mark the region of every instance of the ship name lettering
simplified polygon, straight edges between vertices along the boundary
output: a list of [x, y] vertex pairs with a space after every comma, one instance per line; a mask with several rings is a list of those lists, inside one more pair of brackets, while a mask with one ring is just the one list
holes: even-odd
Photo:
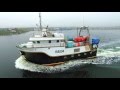
[[63, 53], [65, 51], [63, 50], [56, 50], [55, 53]]

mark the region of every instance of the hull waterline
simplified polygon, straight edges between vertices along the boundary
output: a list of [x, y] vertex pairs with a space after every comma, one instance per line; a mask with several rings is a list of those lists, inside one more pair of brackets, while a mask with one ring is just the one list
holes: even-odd
[[74, 60], [79, 59], [84, 59], [96, 57], [97, 53], [97, 50], [93, 50], [95, 51], [92, 51], [84, 53], [76, 54], [72, 55], [68, 55], [56, 57], [51, 57], [45, 54], [41, 53], [36, 53], [22, 52], [21, 50], [21, 54], [25, 56], [23, 57], [25, 57], [27, 61], [29, 61], [33, 63], [44, 65], [54, 65], [63, 64], [65, 62]]

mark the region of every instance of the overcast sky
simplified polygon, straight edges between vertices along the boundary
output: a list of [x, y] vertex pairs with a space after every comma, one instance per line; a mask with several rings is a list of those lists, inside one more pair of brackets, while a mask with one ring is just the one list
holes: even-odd
[[[83, 12], [85, 13], [81, 12], [42, 12], [42, 21], [44, 26], [48, 25], [52, 27], [53, 26], [59, 27], [60, 26], [81, 26], [83, 25], [83, 21], [84, 21], [84, 25], [89, 26], [120, 26], [120, 12]], [[32, 27], [39, 23], [38, 12], [0, 12], [0, 26], [1, 28], [8, 27]], [[84, 16], [84, 20], [83, 18]]]

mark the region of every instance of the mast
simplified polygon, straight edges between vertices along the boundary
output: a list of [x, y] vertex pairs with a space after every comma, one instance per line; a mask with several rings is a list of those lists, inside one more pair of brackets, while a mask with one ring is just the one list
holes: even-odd
[[41, 17], [41, 13], [39, 13], [40, 25], [40, 29], [42, 32], [42, 28]]
[[84, 11], [83, 14], [83, 26], [85, 26], [84, 17]]

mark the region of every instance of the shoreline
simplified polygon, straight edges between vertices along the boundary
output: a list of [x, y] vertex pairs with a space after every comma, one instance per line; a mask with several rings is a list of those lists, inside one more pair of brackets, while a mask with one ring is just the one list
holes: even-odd
[[16, 28], [14, 29], [0, 29], [0, 36], [4, 36], [15, 35], [24, 33], [32, 31], [32, 29], [22, 28]]

